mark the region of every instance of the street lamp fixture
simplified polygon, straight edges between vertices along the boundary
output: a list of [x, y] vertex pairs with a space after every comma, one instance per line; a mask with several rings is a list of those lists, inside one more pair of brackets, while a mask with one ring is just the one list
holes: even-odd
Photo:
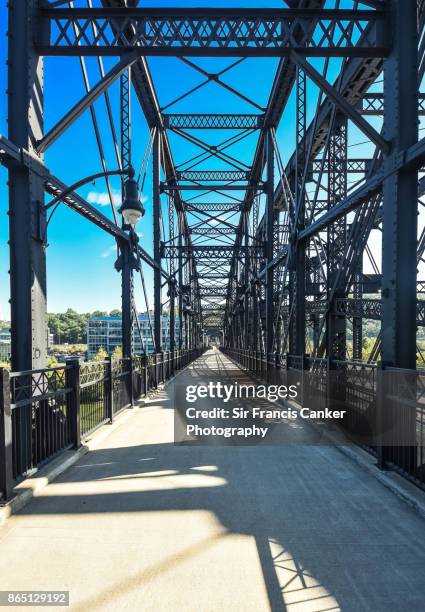
[[137, 183], [134, 178], [134, 169], [130, 167], [128, 179], [124, 182], [124, 196], [122, 204], [118, 212], [123, 215], [124, 222], [126, 225], [134, 227], [143, 216], [144, 216], [145, 212], [143, 205], [139, 197], [139, 193]]

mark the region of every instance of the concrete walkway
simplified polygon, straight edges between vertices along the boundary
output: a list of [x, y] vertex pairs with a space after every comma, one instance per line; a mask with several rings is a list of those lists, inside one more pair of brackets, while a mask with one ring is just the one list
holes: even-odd
[[[377, 481], [333, 447], [307, 445], [309, 430], [288, 428], [288, 435], [303, 443], [276, 446], [202, 447], [173, 445], [173, 409], [167, 394], [163, 391], [108, 436], [102, 443], [49, 486], [0, 530], [0, 590], [69, 589], [72, 610], [234, 612], [291, 611], [422, 611], [425, 607], [425, 521]], [[190, 384], [241, 376], [230, 362], [217, 351], [210, 351], [177, 377], [178, 382]]]

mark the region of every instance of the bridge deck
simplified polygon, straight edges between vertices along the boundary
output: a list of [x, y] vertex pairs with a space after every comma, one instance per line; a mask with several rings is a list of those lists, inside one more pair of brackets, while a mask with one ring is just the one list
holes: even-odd
[[[93, 451], [55, 481], [0, 530], [0, 589], [70, 589], [72, 610], [109, 610], [260, 611], [273, 610], [307, 611], [344, 610], [399, 611], [423, 609], [423, 589], [425, 574], [425, 524], [421, 517], [335, 448], [323, 446], [307, 446], [309, 430], [288, 428], [288, 436], [305, 443], [272, 447], [177, 447], [173, 445], [173, 413], [166, 392], [162, 392], [115, 430]], [[217, 351], [209, 352], [180, 374], [180, 382], [192, 383], [234, 376], [233, 365]]]

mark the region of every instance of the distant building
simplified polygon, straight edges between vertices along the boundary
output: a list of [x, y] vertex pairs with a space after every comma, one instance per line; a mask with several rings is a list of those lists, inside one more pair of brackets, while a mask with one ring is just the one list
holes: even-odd
[[[116, 347], [122, 347], [122, 324], [121, 317], [107, 316], [92, 316], [87, 323], [87, 347], [88, 359], [92, 359], [101, 347], [105, 349], [109, 355], [113, 353]], [[143, 349], [140, 334], [142, 336], [146, 352], [150, 353], [154, 352], [153, 342], [149, 322], [148, 314], [139, 314], [139, 327], [135, 321], [133, 328], [133, 334], [134, 350], [137, 355], [143, 353]], [[170, 349], [169, 336], [170, 324], [168, 316], [162, 316], [162, 350], [166, 351]], [[175, 333], [177, 341], [179, 324], [177, 316], [175, 322]], [[153, 315], [151, 315], [152, 328], [153, 326]]]
[[[11, 360], [11, 332], [10, 328], [0, 328], [0, 362], [6, 362]], [[47, 349], [53, 344], [53, 335], [48, 328], [47, 333]]]
[[2, 328], [0, 331], [0, 362], [6, 362], [10, 361], [11, 357], [11, 332], [9, 328]]

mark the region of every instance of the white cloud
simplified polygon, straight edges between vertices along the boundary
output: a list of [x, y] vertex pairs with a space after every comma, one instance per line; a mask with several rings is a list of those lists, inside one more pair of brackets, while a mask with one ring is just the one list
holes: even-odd
[[103, 252], [102, 252], [100, 256], [103, 258], [107, 258], [111, 256], [112, 254], [116, 253], [116, 244], [113, 244], [107, 249]]
[[[87, 201], [92, 204], [96, 204], [100, 206], [110, 206], [110, 201], [109, 196], [107, 192], [90, 191], [87, 197]], [[114, 206], [118, 207], [121, 203], [121, 192], [117, 190], [112, 190], [112, 194]]]
[[[102, 192], [94, 191], [90, 191], [87, 196], [87, 201], [92, 204], [96, 204], [100, 206], [110, 206], [110, 202], [109, 195], [107, 191]], [[112, 194], [113, 202], [115, 207], [119, 207], [122, 201], [121, 196], [121, 190], [112, 190]], [[149, 199], [149, 197], [143, 194], [141, 197], [141, 201], [144, 205]]]

